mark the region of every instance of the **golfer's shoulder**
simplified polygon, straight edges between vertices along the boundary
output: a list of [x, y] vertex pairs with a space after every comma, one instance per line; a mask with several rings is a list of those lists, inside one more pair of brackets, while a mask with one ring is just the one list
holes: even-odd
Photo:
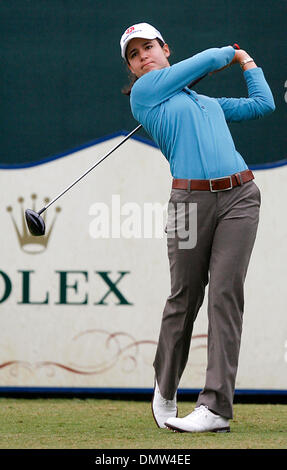
[[130, 97], [132, 105], [140, 104], [141, 105], [149, 106], [154, 104], [155, 96], [157, 90], [160, 82], [161, 82], [162, 72], [161, 70], [154, 70], [145, 74], [138, 79], [134, 84], [132, 88]]

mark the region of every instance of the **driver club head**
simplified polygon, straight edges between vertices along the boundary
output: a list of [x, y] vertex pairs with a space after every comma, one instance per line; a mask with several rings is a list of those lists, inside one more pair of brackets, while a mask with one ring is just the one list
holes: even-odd
[[30, 232], [33, 236], [41, 236], [45, 234], [45, 223], [42, 217], [36, 212], [30, 209], [26, 209], [25, 214], [26, 221]]

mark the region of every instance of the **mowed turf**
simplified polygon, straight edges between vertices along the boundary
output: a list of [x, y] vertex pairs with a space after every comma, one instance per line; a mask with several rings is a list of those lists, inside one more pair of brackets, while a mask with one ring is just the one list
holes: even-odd
[[[231, 433], [205, 433], [201, 434], [175, 433], [171, 431], [157, 428], [152, 417], [150, 403], [146, 401], [127, 401], [100, 399], [79, 399], [75, 398], [67, 399], [62, 398], [52, 399], [28, 399], [0, 398], [0, 449], [7, 449], [287, 449], [287, 406], [280, 404], [235, 404], [234, 409], [234, 419], [231, 423]], [[195, 403], [185, 402], [178, 402], [179, 416], [184, 416], [193, 410]]]

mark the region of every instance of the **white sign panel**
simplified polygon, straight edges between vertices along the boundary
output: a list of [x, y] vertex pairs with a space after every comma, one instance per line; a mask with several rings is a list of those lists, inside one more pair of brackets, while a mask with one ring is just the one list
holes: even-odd
[[[170, 290], [165, 228], [167, 204], [171, 185], [171, 178], [168, 164], [157, 148], [132, 138], [61, 198], [45, 211], [46, 235], [38, 238], [32, 237], [27, 230], [23, 212], [27, 208], [39, 210], [123, 138], [116, 137], [66, 156], [38, 165], [20, 169], [0, 170], [1, 190], [0, 332], [0, 388], [17, 387], [114, 389], [152, 389], [154, 376], [153, 363], [164, 305]], [[236, 389], [287, 390], [287, 320], [285, 299], [287, 239], [287, 226], [285, 212], [287, 166], [256, 172], [256, 181], [262, 192], [261, 221], [246, 283], [245, 317], [239, 368]], [[180, 384], [181, 389], [199, 389], [204, 385], [207, 348], [207, 319], [206, 300], [198, 316], [193, 335], [189, 361]]]

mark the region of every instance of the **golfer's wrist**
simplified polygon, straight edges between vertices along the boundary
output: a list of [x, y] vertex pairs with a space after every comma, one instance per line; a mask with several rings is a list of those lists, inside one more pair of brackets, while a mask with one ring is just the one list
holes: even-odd
[[256, 67], [256, 65], [253, 59], [246, 51], [242, 50], [237, 50], [235, 54], [234, 58], [232, 62], [234, 63], [238, 63], [243, 71]]
[[244, 71], [245, 71], [252, 68], [256, 67], [256, 65], [253, 58], [249, 57], [247, 57], [240, 62], [240, 66], [243, 72]]

